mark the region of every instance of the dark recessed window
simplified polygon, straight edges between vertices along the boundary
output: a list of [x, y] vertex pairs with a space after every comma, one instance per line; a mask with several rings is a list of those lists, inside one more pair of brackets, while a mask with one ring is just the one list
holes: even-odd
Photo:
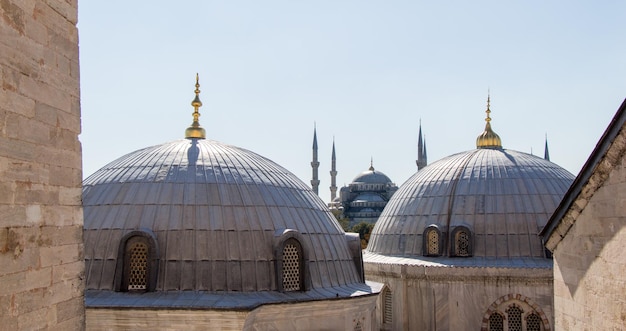
[[115, 271], [115, 276], [114, 287], [115, 291], [122, 291], [145, 292], [154, 291], [156, 287], [158, 268], [158, 247], [153, 233], [149, 231], [135, 230], [124, 235], [121, 239], [119, 245]]

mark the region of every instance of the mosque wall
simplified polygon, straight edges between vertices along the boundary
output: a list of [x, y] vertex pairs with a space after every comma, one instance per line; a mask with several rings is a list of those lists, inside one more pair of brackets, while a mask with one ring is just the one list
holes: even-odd
[[377, 295], [371, 295], [358, 298], [312, 301], [297, 303], [274, 304], [264, 305], [250, 311], [234, 310], [190, 309], [145, 309], [121, 308], [115, 309], [87, 308], [87, 330], [153, 330], [157, 329], [184, 330], [357, 330], [378, 330], [375, 311]]
[[[553, 235], [547, 246], [554, 250], [554, 284], [555, 328], [559, 330], [622, 330], [626, 324], [626, 255], [624, 255], [624, 243], [626, 243], [626, 165], [624, 161], [626, 150], [626, 133], [623, 129], [600, 164], [561, 223], [574, 223], [566, 234], [561, 234], [560, 228], [555, 229], [558, 235]], [[555, 249], [554, 242], [561, 239]]]
[[78, 138], [80, 131], [79, 72], [77, 17], [77, 0], [0, 0], [0, 283], [0, 328], [7, 330], [38, 329], [63, 330], [79, 330], [84, 328], [82, 224], [81, 193], [81, 148]]
[[[384, 325], [386, 330], [487, 330], [488, 315], [494, 311], [504, 312], [507, 307], [514, 303], [522, 307], [527, 315], [534, 309], [541, 312], [540, 316], [547, 327], [541, 330], [553, 330], [552, 299], [552, 273], [550, 269], [472, 268], [434, 267], [411, 265], [365, 263], [367, 280], [383, 283], [391, 290], [392, 300], [392, 320], [390, 324]], [[383, 300], [379, 300], [377, 310], [381, 312], [385, 311]], [[385, 320], [380, 315], [378, 319]]]

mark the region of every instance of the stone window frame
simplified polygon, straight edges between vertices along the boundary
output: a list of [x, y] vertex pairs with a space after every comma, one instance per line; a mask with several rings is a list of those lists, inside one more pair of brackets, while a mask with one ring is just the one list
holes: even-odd
[[[436, 224], [431, 224], [425, 228], [422, 238], [423, 243], [422, 248], [423, 256], [427, 256], [436, 257], [443, 255], [444, 241], [445, 237], [442, 232]], [[434, 230], [437, 235], [438, 243], [437, 252], [436, 254], [430, 253], [431, 249], [430, 242], [428, 236]]]
[[382, 316], [381, 320], [383, 324], [383, 330], [391, 330], [393, 319], [393, 293], [390, 287], [386, 285], [383, 289], [381, 293], [381, 312]]
[[[451, 245], [450, 246], [450, 256], [455, 257], [473, 257], [473, 233], [468, 226], [460, 225], [462, 226], [456, 226], [452, 231], [450, 236], [451, 240], [450, 241]], [[467, 254], [462, 253], [460, 250], [460, 239], [459, 237], [462, 232], [466, 233], [468, 237], [467, 250]]]
[[126, 233], [120, 240], [118, 250], [114, 281], [114, 290], [121, 292], [128, 292], [129, 274], [130, 269], [129, 265], [130, 261], [130, 257], [127, 252], [130, 245], [134, 242], [139, 242], [145, 244], [148, 250], [147, 257], [146, 284], [146, 288], [142, 290], [133, 290], [130, 292], [151, 292], [155, 290], [157, 282], [159, 261], [159, 255], [156, 237], [152, 231], [147, 229], [135, 230]]
[[490, 331], [489, 324], [489, 320], [492, 314], [498, 313], [502, 316], [504, 321], [503, 330], [508, 331], [508, 325], [507, 320], [508, 316], [507, 311], [510, 307], [515, 306], [522, 310], [522, 330], [528, 330], [528, 317], [533, 314], [538, 316], [540, 324], [540, 331], [551, 331], [551, 327], [548, 318], [539, 305], [535, 303], [532, 299], [520, 294], [508, 294], [501, 297], [492, 303], [483, 316], [481, 331]]
[[283, 283], [284, 250], [287, 245], [295, 245], [298, 249], [300, 261], [300, 269], [299, 273], [300, 277], [300, 289], [293, 292], [303, 292], [310, 289], [311, 281], [309, 273], [309, 261], [308, 254], [309, 250], [303, 236], [297, 230], [291, 229], [280, 229], [275, 231], [274, 240], [275, 272], [276, 278], [276, 285], [279, 292], [290, 292], [289, 290], [285, 290]]

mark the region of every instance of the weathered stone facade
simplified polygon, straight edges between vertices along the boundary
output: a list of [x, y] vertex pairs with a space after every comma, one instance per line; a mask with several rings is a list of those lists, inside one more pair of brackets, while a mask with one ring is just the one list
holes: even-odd
[[0, 283], [0, 324], [2, 329], [11, 330], [47, 329], [54, 330], [79, 330], [84, 328], [83, 279], [84, 269], [82, 235], [81, 183], [81, 147], [77, 137], [80, 131], [79, 71], [77, 17], [77, 1], [0, 0]]
[[263, 305], [250, 310], [216, 309], [179, 309], [173, 308], [163, 309], [111, 308], [87, 308], [87, 330], [156, 330], [160, 329], [175, 330], [379, 330], [376, 318], [376, 305], [377, 295], [363, 297], [348, 299], [339, 299], [303, 302], [299, 303], [290, 302], [275, 304]]
[[[365, 263], [365, 271], [368, 279], [386, 284], [386, 288], [383, 292], [391, 293], [391, 299], [384, 303], [385, 293], [379, 300], [378, 318], [384, 330], [488, 330], [488, 318], [495, 311], [506, 315], [506, 308], [513, 304], [521, 306], [525, 313], [535, 312], [539, 317], [542, 331], [552, 330], [552, 271], [548, 268], [465, 267], [433, 266], [420, 265], [419, 262], [401, 258], [389, 258], [383, 263], [374, 263], [369, 261]], [[384, 317], [386, 311], [390, 317]]]
[[626, 243], [626, 164], [624, 160], [626, 153], [626, 131], [624, 127], [626, 120], [626, 103], [625, 101], [605, 133], [548, 225], [544, 234], [547, 248], [553, 251], [554, 261], [554, 286], [555, 330], [624, 330], [626, 326], [626, 258], [624, 254], [624, 243]]

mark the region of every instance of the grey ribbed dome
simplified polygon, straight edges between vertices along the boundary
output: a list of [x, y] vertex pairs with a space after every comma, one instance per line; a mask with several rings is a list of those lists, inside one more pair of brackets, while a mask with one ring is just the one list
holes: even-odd
[[505, 149], [477, 149], [445, 157], [419, 171], [403, 184], [390, 200], [373, 229], [367, 249], [371, 253], [394, 256], [423, 256], [423, 232], [432, 224], [443, 234], [443, 257], [449, 248], [449, 236], [456, 227], [465, 227], [472, 232], [472, 257], [543, 257], [543, 248], [538, 235], [574, 179], [572, 174], [555, 164], [533, 155]]
[[293, 174], [271, 161], [247, 150], [209, 140], [185, 139], [139, 150], [117, 159], [85, 179], [83, 184], [84, 232], [87, 289], [112, 290], [121, 238], [131, 231], [141, 230], [154, 234], [159, 254], [156, 290], [264, 291], [277, 289], [274, 246], [277, 235], [290, 228], [301, 234], [311, 288], [321, 288], [362, 282], [347, 244], [345, 234], [321, 199]]

